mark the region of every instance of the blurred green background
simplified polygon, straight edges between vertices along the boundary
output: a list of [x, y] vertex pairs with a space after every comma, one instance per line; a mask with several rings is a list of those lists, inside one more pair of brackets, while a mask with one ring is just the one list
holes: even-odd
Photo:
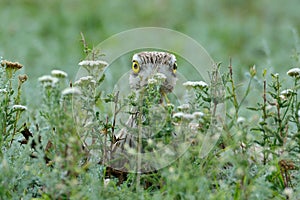
[[299, 49], [298, 33], [300, 25], [299, 2], [295, 0], [284, 1], [274, 0], [247, 1], [237, 0], [218, 1], [214, 0], [191, 0], [187, 1], [177, 0], [130, 1], [118, 0], [111, 1], [89, 0], [82, 1], [76, 0], [0, 0], [0, 56], [11, 61], [17, 61], [25, 65], [25, 71], [30, 79], [29, 84], [32, 88], [28, 90], [31, 96], [37, 86], [37, 78], [42, 75], [49, 74], [51, 69], [61, 69], [67, 72], [73, 79], [78, 69], [78, 62], [85, 57], [80, 39], [80, 32], [83, 32], [88, 43], [95, 46], [106, 38], [118, 33], [132, 28], [148, 26], [163, 27], [179, 31], [195, 39], [204, 47], [215, 61], [224, 63], [223, 67], [227, 67], [231, 56], [236, 76], [242, 78], [245, 71], [255, 63], [259, 72], [264, 68], [281, 73], [299, 64], [296, 58]]

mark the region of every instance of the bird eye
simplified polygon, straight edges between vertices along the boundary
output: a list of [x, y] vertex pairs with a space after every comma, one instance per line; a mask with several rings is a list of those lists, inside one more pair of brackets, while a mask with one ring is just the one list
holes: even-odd
[[177, 68], [177, 63], [174, 63], [173, 66], [173, 72], [175, 75]]
[[139, 63], [137, 61], [133, 61], [132, 65], [132, 69], [135, 74], [139, 72], [140, 68]]

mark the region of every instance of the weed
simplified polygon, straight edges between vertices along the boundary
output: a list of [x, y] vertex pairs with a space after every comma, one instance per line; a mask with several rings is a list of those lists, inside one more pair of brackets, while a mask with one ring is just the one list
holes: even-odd
[[[248, 107], [244, 105], [247, 98], [251, 93], [253, 80], [257, 78], [256, 67], [249, 68], [249, 81], [245, 88], [243, 96], [238, 95], [237, 86], [233, 78], [233, 67], [230, 62], [229, 71], [221, 76], [228, 95], [224, 99], [217, 85], [200, 81], [183, 83], [186, 90], [185, 103], [176, 107], [160, 93], [160, 82], [163, 77], [158, 75], [138, 94], [132, 93], [123, 99], [119, 97], [119, 92], [103, 95], [100, 87], [105, 77], [102, 72], [108, 64], [101, 60], [86, 60], [79, 63], [88, 73], [73, 83], [68, 80], [68, 76], [64, 71], [56, 70], [38, 79], [41, 90], [41, 103], [38, 110], [34, 111], [22, 104], [22, 87], [27, 79], [27, 75], [19, 75], [16, 80], [18, 69], [9, 67], [22, 65], [7, 61], [1, 61], [1, 139], [1, 181], [0, 194], [2, 198], [36, 197], [44, 199], [81, 198], [100, 198], [134, 197], [179, 199], [184, 198], [232, 198], [236, 199], [273, 198], [291, 198], [299, 196], [299, 118], [299, 68], [292, 69], [286, 73], [293, 82], [292, 87], [287, 87], [279, 74], [271, 74], [271, 80], [267, 79], [267, 71], [263, 70], [261, 97], [254, 106]], [[123, 171], [115, 169], [111, 163], [115, 162], [114, 147], [117, 141], [117, 134], [125, 124], [118, 120], [121, 113], [137, 118], [137, 126], [129, 130], [136, 132], [138, 152], [150, 153], [157, 164], [168, 161], [167, 151], [160, 153], [154, 151], [161, 145], [168, 146], [169, 150], [175, 152], [181, 141], [189, 146], [183, 155], [159, 170], [144, 172], [139, 170], [152, 168], [145, 165], [147, 156], [138, 157], [133, 160], [134, 171]], [[216, 107], [223, 101], [227, 102], [226, 121], [222, 122], [223, 131], [217, 143], [203, 159], [199, 153], [204, 143], [206, 134], [214, 120]], [[154, 135], [150, 125], [158, 124], [164, 122]], [[254, 113], [254, 118], [240, 116], [245, 113]], [[122, 159], [124, 169], [128, 169], [132, 162], [125, 163]], [[113, 105], [112, 113], [107, 113], [107, 105]], [[24, 117], [25, 112], [34, 117]], [[163, 119], [159, 118], [161, 113], [165, 114]], [[145, 128], [141, 133], [140, 124]], [[222, 68], [220, 63], [216, 69]], [[212, 79], [217, 74], [211, 74]]]

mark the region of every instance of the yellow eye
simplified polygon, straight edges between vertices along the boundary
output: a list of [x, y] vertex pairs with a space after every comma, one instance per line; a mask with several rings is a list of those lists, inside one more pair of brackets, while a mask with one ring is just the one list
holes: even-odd
[[132, 69], [135, 74], [139, 72], [140, 71], [140, 67], [138, 62], [134, 60], [132, 64]]
[[173, 73], [175, 74], [177, 70], [177, 63], [174, 63], [173, 66]]

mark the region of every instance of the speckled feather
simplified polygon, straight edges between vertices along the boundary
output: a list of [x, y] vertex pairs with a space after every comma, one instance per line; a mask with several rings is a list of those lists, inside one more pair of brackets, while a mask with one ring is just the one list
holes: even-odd
[[[176, 61], [176, 57], [172, 54], [164, 52], [157, 52], [144, 52], [138, 53], [133, 55], [132, 61], [136, 61], [140, 65], [140, 69], [138, 73], [134, 73], [133, 71], [130, 73], [129, 82], [131, 89], [137, 91], [137, 92], [148, 84], [148, 79], [153, 77], [157, 73], [162, 73], [166, 78], [164, 82], [161, 87], [161, 93], [166, 93], [171, 92], [176, 84], [177, 78], [174, 72], [174, 65], [177, 66]], [[112, 150], [112, 158], [119, 160], [112, 165], [119, 170], [124, 170], [125, 163], [130, 162], [126, 158], [127, 151], [125, 147], [126, 145], [131, 148], [137, 148], [137, 139], [134, 135], [130, 130], [137, 128], [137, 120], [135, 115], [131, 115], [126, 123], [126, 127], [122, 128], [116, 135], [117, 142], [114, 143]], [[131, 110], [131, 113], [135, 113], [135, 110]]]
[[172, 54], [165, 52], [159, 52], [153, 51], [155, 52], [144, 52], [138, 53], [133, 55], [132, 60], [132, 61], [136, 61], [139, 63], [140, 67], [140, 71], [137, 73], [131, 72], [129, 79], [129, 83], [132, 90], [138, 90], [142, 88], [146, 85], [147, 85], [147, 80], [157, 73], [161, 73], [165, 75], [167, 78], [165, 82], [163, 83], [162, 88], [162, 92], [169, 93], [167, 92], [172, 92], [177, 80], [176, 75], [173, 71], [174, 67], [175, 64], [176, 66], [176, 57]]
[[176, 61], [176, 57], [172, 54], [165, 52], [158, 52], [155, 51], [151, 52], [143, 52], [133, 55], [133, 56], [132, 60], [136, 60], [140, 62], [140, 64], [148, 64], [146, 63], [156, 64], [171, 65], [175, 63]]

